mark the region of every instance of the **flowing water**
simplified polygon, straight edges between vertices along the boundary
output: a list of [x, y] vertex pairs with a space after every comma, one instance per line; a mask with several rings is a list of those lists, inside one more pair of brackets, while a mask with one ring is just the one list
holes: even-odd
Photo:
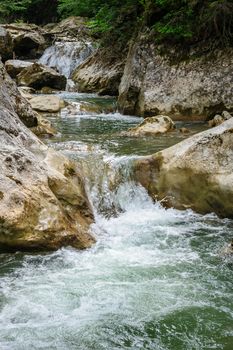
[[[221, 250], [232, 238], [233, 224], [231, 220], [220, 220], [214, 215], [201, 216], [189, 211], [166, 210], [158, 203], [153, 203], [144, 189], [133, 181], [131, 166], [134, 158], [157, 151], [182, 139], [183, 135], [178, 132], [165, 136], [143, 139], [129, 139], [121, 136], [120, 132], [136, 125], [140, 120], [133, 117], [124, 117], [118, 113], [64, 115], [53, 121], [60, 132], [55, 139], [49, 141], [52, 147], [61, 150], [68, 156], [78, 160], [83, 170], [88, 194], [95, 214], [95, 223], [91, 229], [97, 240], [97, 244], [88, 250], [81, 252], [68, 248], [49, 254], [1, 254], [0, 261], [1, 292], [0, 297], [0, 350], [54, 349], [65, 350], [99, 350], [132, 349], [166, 350], [233, 349], [232, 270], [233, 266], [231, 258], [221, 254]], [[74, 94], [64, 96], [78, 103], [84, 99], [90, 103], [97, 104], [108, 111], [114, 100], [87, 95]], [[190, 124], [193, 133], [204, 128], [201, 124]]]
[[39, 60], [39, 63], [55, 68], [62, 74], [69, 78], [75, 69], [88, 57], [94, 52], [94, 48], [91, 42], [87, 41], [86, 42], [82, 41], [78, 41], [72, 42], [66, 41], [68, 42], [56, 42], [51, 46], [46, 49], [42, 56]]

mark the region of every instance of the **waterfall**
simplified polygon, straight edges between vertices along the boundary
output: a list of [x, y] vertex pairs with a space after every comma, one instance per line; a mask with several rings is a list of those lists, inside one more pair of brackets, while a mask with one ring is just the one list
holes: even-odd
[[91, 42], [85, 41], [87, 42], [81, 41], [74, 42], [55, 42], [54, 45], [47, 48], [42, 56], [39, 60], [39, 63], [46, 65], [50, 67], [54, 67], [62, 74], [69, 78], [75, 69], [87, 58], [94, 52], [94, 48]]

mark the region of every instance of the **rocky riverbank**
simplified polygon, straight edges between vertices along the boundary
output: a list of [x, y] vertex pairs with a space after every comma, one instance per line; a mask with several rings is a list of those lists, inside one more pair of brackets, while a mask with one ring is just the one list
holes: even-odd
[[62, 155], [50, 149], [40, 141], [27, 127], [36, 127], [38, 123], [37, 115], [25, 98], [21, 96], [15, 84], [7, 74], [2, 63], [0, 69], [0, 103], [1, 107], [0, 114], [0, 158], [1, 162], [0, 181], [0, 244], [1, 250], [50, 250], [69, 245], [81, 249], [89, 247], [95, 240], [88, 232], [89, 226], [93, 221], [93, 214], [85, 192], [82, 176], [77, 164], [69, 160]]

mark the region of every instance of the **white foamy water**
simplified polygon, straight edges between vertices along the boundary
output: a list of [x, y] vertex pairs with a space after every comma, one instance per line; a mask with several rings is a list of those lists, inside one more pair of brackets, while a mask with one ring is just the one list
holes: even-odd
[[59, 72], [69, 78], [75, 69], [82, 63], [94, 52], [94, 48], [91, 42], [76, 41], [78, 42], [55, 42], [53, 46], [47, 48], [42, 56], [39, 60], [39, 62], [50, 67], [56, 67]]

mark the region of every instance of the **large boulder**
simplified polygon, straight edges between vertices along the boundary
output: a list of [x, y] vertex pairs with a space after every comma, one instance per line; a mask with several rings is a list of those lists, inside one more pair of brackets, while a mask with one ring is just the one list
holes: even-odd
[[65, 102], [57, 96], [49, 95], [51, 96], [41, 95], [31, 97], [29, 101], [33, 109], [39, 112], [46, 113], [44, 112], [51, 113], [56, 113], [60, 111], [61, 109], [65, 107]]
[[0, 55], [3, 61], [5, 61], [8, 59], [12, 58], [13, 54], [13, 44], [12, 39], [9, 33], [5, 28], [1, 27], [0, 28]]
[[22, 58], [37, 58], [41, 55], [44, 50], [48, 45], [45, 39], [44, 34], [41, 28], [33, 24], [21, 23], [15, 23], [11, 24], [2, 25], [8, 30], [10, 34], [13, 39], [13, 50], [16, 56]]
[[222, 217], [226, 217], [233, 218], [233, 117], [223, 123], [219, 126], [195, 135], [169, 148], [150, 156], [142, 158], [136, 161], [135, 168], [135, 177], [149, 192], [152, 196], [158, 200], [163, 200], [164, 204], [180, 209], [185, 209], [189, 208], [201, 213], [207, 213], [214, 212]]
[[98, 50], [95, 54], [90, 57], [73, 72], [72, 78], [77, 85], [78, 91], [83, 92], [97, 92], [102, 95], [118, 96], [118, 90], [124, 68], [124, 62], [122, 57], [111, 57], [111, 52], [107, 52], [104, 50]]
[[167, 117], [169, 116], [157, 115], [159, 116], [149, 117], [144, 119], [144, 121], [137, 126], [128, 130], [128, 131], [124, 132], [123, 135], [133, 137], [148, 136], [152, 136], [166, 133], [175, 129], [175, 125], [171, 118]]
[[19, 60], [9, 60], [5, 62], [5, 66], [8, 73], [11, 77], [11, 78], [15, 79], [20, 72], [24, 69], [30, 67], [33, 63], [31, 62]]
[[77, 164], [44, 145], [20, 120], [15, 112], [15, 103], [11, 93], [16, 88], [14, 82], [9, 83], [9, 77], [1, 65], [0, 86], [0, 202], [0, 250], [48, 250], [57, 249], [63, 246], [71, 246], [82, 249], [88, 247], [94, 242], [94, 238], [88, 233], [89, 226], [93, 221], [93, 215], [85, 191], [82, 178]]
[[120, 111], [126, 114], [138, 115], [144, 117], [152, 116], [158, 114], [163, 114], [172, 116], [173, 120], [205, 120], [224, 110], [233, 110], [233, 77], [232, 73], [233, 69], [233, 49], [225, 49], [205, 54], [189, 53], [188, 59], [183, 59], [179, 58], [180, 52], [173, 47], [171, 52], [161, 53], [162, 49], [151, 40], [144, 35], [140, 35], [131, 46], [128, 55], [123, 75], [119, 89], [119, 98], [118, 103]]
[[46, 86], [54, 89], [61, 90], [65, 90], [67, 81], [66, 77], [60, 74], [56, 71], [53, 69], [37, 63], [34, 63], [33, 65], [29, 67], [24, 69], [17, 77], [18, 86], [19, 85], [24, 86], [28, 86], [33, 88], [39, 90]]

